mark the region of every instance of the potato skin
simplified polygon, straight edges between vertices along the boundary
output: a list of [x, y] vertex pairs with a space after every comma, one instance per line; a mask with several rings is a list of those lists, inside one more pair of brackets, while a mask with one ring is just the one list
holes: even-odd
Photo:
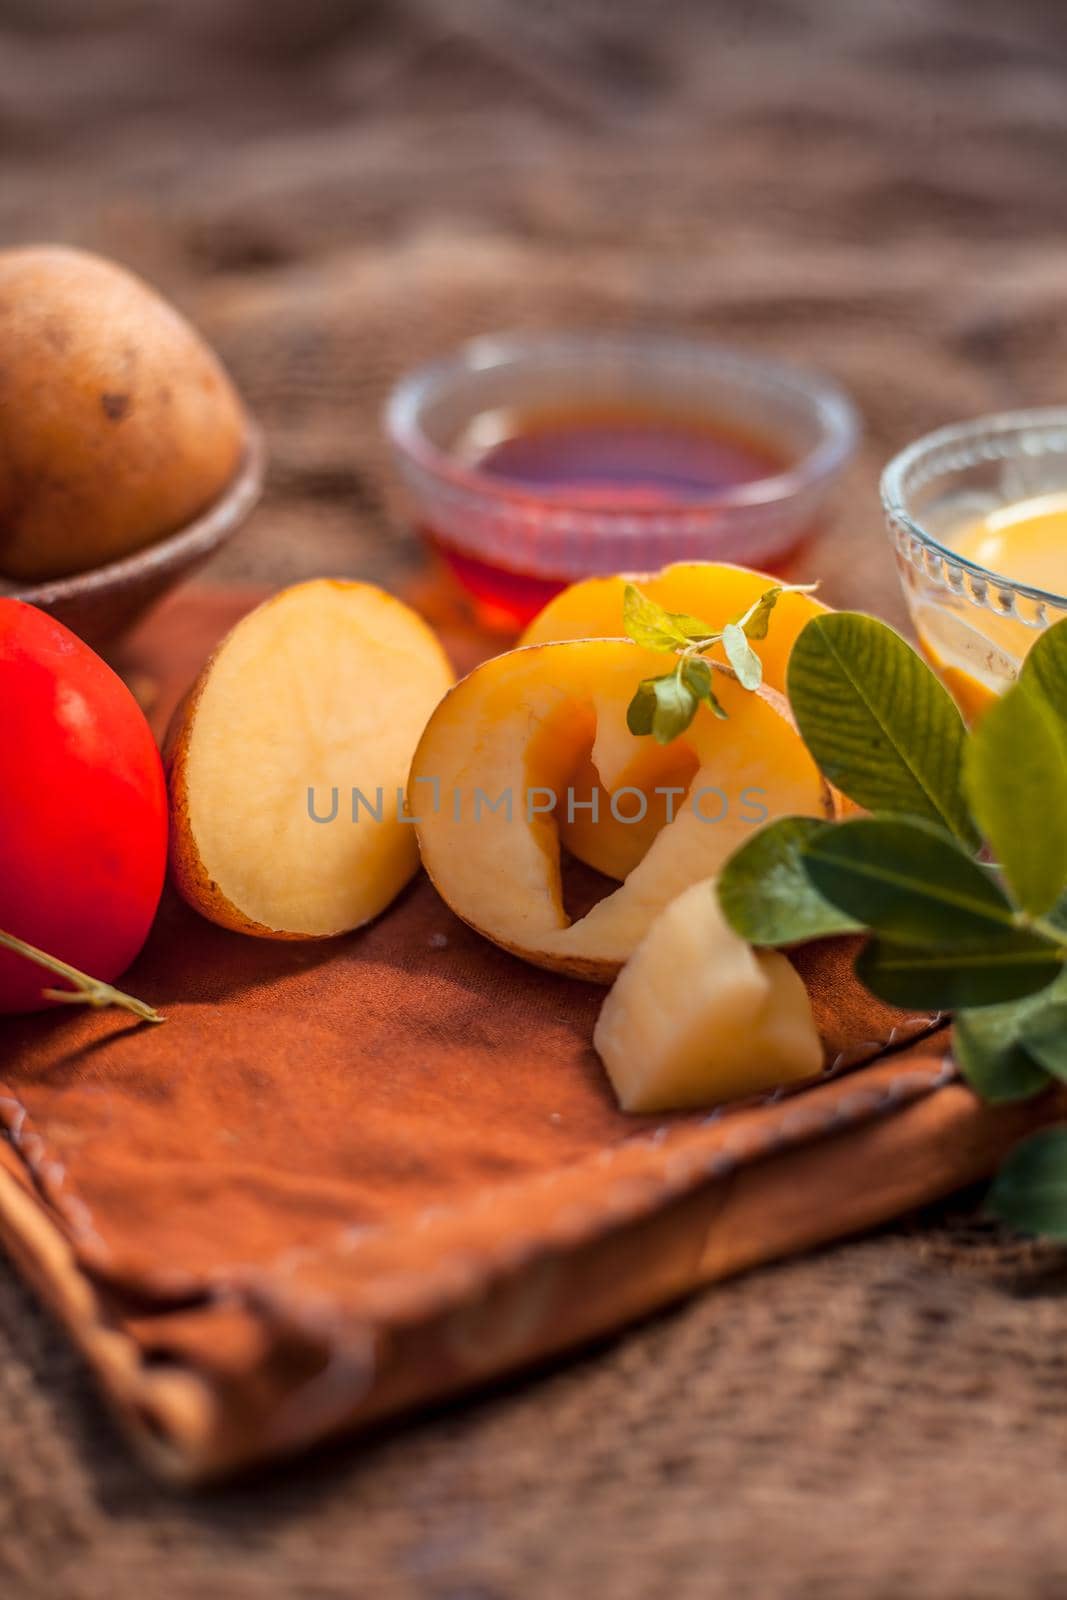
[[92, 254], [57, 246], [0, 251], [0, 574], [33, 582], [82, 572], [129, 554], [180, 528], [217, 499], [238, 470], [248, 428], [242, 403], [218, 359], [181, 315], [131, 273]]

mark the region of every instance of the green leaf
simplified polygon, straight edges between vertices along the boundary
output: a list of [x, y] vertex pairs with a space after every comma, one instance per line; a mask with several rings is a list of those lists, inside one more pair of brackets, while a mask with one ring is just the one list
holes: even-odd
[[909, 814], [940, 823], [972, 847], [980, 841], [961, 792], [961, 766], [965, 732], [961, 716], [948, 693], [914, 651], [888, 625], [858, 613], [835, 612], [809, 620], [794, 645], [788, 667], [788, 696], [801, 734], [827, 779], [867, 810]]
[[703, 657], [695, 656], [684, 659], [681, 668], [683, 679], [694, 695], [701, 699], [705, 699], [712, 694], [712, 667]]
[[1063, 971], [1061, 949], [1023, 931], [983, 948], [971, 950], [932, 950], [927, 947], [872, 938], [855, 963], [856, 975], [872, 992], [889, 1003], [907, 1009], [949, 1011], [962, 1008], [990, 1006], [1021, 998], [1044, 988]]
[[1067, 729], [1039, 691], [1022, 681], [989, 707], [967, 741], [964, 762], [965, 787], [973, 813], [999, 861], [1019, 903], [1035, 917], [1051, 909], [1067, 882]]
[[894, 817], [857, 818], [816, 834], [803, 851], [804, 866], [815, 888], [837, 908], [893, 942], [943, 948], [971, 948], [1012, 935], [1016, 926], [1015, 912], [990, 870], [971, 858], [943, 828], [917, 819]]
[[791, 593], [813, 594], [820, 586], [816, 582], [808, 584], [778, 584], [764, 592], [752, 606], [732, 619], [742, 627], [749, 639], [762, 640], [767, 636], [771, 615], [782, 594]]
[[706, 702], [717, 717], [725, 718], [727, 714], [711, 689], [712, 674], [709, 664], [697, 658], [688, 658], [673, 672], [641, 681], [627, 709], [627, 727], [636, 736], [652, 735], [658, 743], [666, 745], [686, 731], [691, 724], [701, 701]]
[[1014, 1003], [963, 1011], [957, 1018], [954, 1033], [954, 1051], [965, 1075], [979, 1094], [993, 1102], [1026, 1098], [1048, 1086], [1048, 1073], [1061, 1077], [1067, 1075], [1067, 985], [1067, 969], [1052, 984], [1037, 993]]
[[681, 672], [684, 683], [698, 700], [706, 703], [717, 717], [723, 720], [727, 719], [727, 713], [712, 689], [712, 669], [709, 663], [701, 657], [687, 657], [682, 665]]
[[816, 836], [833, 825], [810, 817], [785, 817], [766, 825], [731, 856], [719, 873], [717, 888], [722, 911], [735, 930], [752, 944], [764, 946], [788, 945], [858, 930], [860, 925], [828, 903], [813, 886], [802, 863], [802, 851]]
[[625, 633], [636, 643], [646, 648], [672, 652], [685, 647], [690, 640], [674, 623], [670, 613], [644, 595], [631, 583], [624, 590], [623, 617]]
[[1057, 1127], [1043, 1130], [1029, 1137], [1010, 1151], [987, 1196], [986, 1209], [1019, 1231], [1067, 1241], [1067, 1128]]
[[[1062, 1081], [1067, 1081], [1067, 997], [1061, 996], [1037, 1010], [1024, 1026], [1022, 1034], [1022, 1045], [1030, 1056], [1047, 1072]], [[1058, 983], [1055, 989], [1062, 989]]]
[[[1014, 1039], [1001, 1048], [986, 1044], [982, 1038], [968, 1027], [964, 1029], [958, 1019], [954, 1032], [954, 1054], [965, 1077], [977, 1094], [988, 1103], [999, 1104], [1029, 1099], [1048, 1087], [1049, 1077]], [[980, 1011], [969, 1011], [963, 1015], [974, 1017], [982, 1015]], [[1001, 1007], [988, 1007], [988, 1011], [999, 1011]]]
[[761, 685], [763, 673], [761, 661], [749, 642], [744, 631], [738, 623], [728, 623], [722, 631], [722, 642], [727, 658], [742, 686], [748, 690], [755, 690]]
[[1025, 658], [1021, 672], [1021, 682], [1038, 689], [1047, 703], [1061, 719], [1067, 717], [1067, 617], [1040, 635]]
[[688, 614], [672, 612], [668, 614], [672, 626], [690, 642], [697, 640], [716, 640], [720, 634], [720, 630], [703, 621]]
[[651, 685], [655, 698], [655, 706], [651, 721], [651, 732], [657, 743], [666, 745], [690, 727], [698, 707], [698, 699], [677, 674], [673, 673], [657, 679], [645, 680]]
[[768, 634], [771, 615], [783, 590], [783, 586], [779, 585], [770, 589], [763, 594], [747, 616], [737, 617], [737, 622], [742, 625], [749, 640], [764, 640]]
[[649, 679], [641, 680], [627, 709], [627, 725], [630, 732], [636, 736], [643, 736], [652, 734], [653, 722], [657, 704], [657, 694], [654, 686], [658, 679]]
[[992, 1103], [1001, 1103], [1028, 1098], [1048, 1087], [1048, 1077], [1027, 1052], [1021, 1041], [1023, 1028], [1034, 1007], [1047, 1003], [1045, 997], [1059, 986], [1058, 982], [1038, 994], [1012, 1003], [964, 1010], [957, 1016], [953, 1034], [953, 1052], [966, 1079], [982, 1098]]

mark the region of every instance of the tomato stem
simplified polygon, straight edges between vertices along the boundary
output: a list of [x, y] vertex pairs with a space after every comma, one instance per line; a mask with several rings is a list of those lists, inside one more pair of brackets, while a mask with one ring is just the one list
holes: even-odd
[[152, 1007], [100, 980], [94, 978], [18, 938], [0, 930], [0, 945], [68, 980], [73, 987], [64, 989], [46, 988], [41, 992], [45, 998], [65, 1004], [84, 1004], [94, 1008], [115, 1007], [129, 1011], [140, 1020], [152, 1023], [163, 1023], [166, 1019]]

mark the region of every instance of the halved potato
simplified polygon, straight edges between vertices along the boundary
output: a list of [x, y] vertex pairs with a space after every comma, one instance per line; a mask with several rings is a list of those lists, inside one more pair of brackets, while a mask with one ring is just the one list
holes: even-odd
[[402, 812], [412, 753], [431, 712], [454, 678], [448, 662], [431, 630], [403, 602], [369, 584], [319, 579], [284, 590], [242, 620], [216, 650], [172, 724], [167, 743], [172, 818], [171, 873], [181, 893], [202, 915], [227, 928], [270, 938], [316, 938], [353, 930], [382, 912], [418, 869], [416, 833]]
[[814, 1077], [822, 1070], [823, 1050], [804, 983], [786, 957], [778, 952], [753, 950], [728, 924], [719, 907], [713, 879], [693, 885], [658, 915], [605, 999], [594, 1033], [594, 1043], [624, 1111], [647, 1112], [708, 1107]]
[[[571, 585], [545, 606], [524, 631], [519, 645], [584, 638], [621, 637], [623, 630], [623, 596], [629, 582], [669, 611], [691, 613], [717, 628], [739, 616], [780, 580], [761, 571], [723, 563], [675, 563], [658, 571], [590, 578]], [[561, 841], [575, 857], [608, 876], [622, 879], [638, 863], [664, 819], [652, 805], [644, 829], [625, 829], [612, 825], [607, 806], [608, 795], [601, 791], [598, 810], [609, 819], [594, 830], [587, 825], [588, 812], [578, 812], [575, 825], [560, 819]], [[773, 612], [767, 637], [756, 645], [763, 664], [765, 684], [785, 694], [787, 661], [795, 639], [810, 618], [829, 609], [809, 595], [791, 592], [780, 596]]]
[[[758, 824], [779, 814], [833, 815], [833, 804], [826, 785], [788, 717], [783, 698], [768, 690], [750, 693], [724, 674], [715, 686], [729, 718], [719, 722], [704, 705], [682, 738], [664, 748], [628, 732], [625, 710], [640, 679], [664, 671], [665, 657], [622, 640], [584, 640], [520, 648], [481, 665], [449, 693], [431, 718], [415, 754], [409, 798], [427, 871], [452, 910], [493, 941], [540, 966], [607, 982], [632, 952], [659, 911], [693, 882], [714, 875], [721, 863]], [[572, 925], [563, 907], [557, 819], [580, 794], [568, 794], [590, 761], [620, 816], [635, 815], [661, 778], [676, 775], [683, 760], [695, 771], [689, 786], [677, 785], [674, 820], [664, 825], [622, 885]], [[638, 772], [642, 778], [625, 797], [620, 792]]]

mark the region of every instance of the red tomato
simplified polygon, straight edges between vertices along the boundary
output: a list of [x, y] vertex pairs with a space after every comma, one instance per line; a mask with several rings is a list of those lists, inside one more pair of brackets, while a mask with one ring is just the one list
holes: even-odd
[[[166, 866], [167, 802], [161, 759], [146, 720], [129, 690], [112, 670], [68, 629], [29, 604], [0, 598], [0, 929], [106, 982], [124, 972], [142, 947], [158, 906]], [[64, 983], [27, 959], [0, 948], [0, 1013], [34, 1010], [45, 1005], [41, 989]]]

